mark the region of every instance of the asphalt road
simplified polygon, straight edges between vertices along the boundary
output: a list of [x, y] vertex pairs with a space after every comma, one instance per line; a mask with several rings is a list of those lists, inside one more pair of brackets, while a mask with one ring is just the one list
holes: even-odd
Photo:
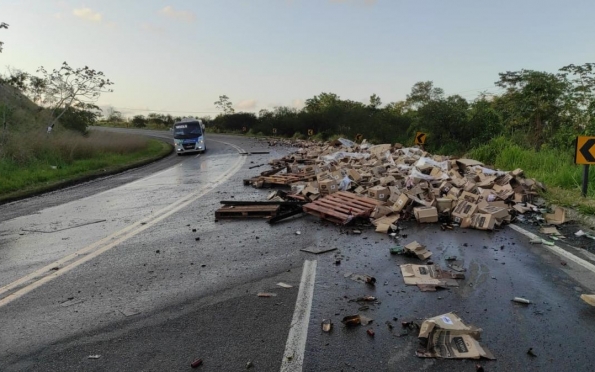
[[[214, 221], [214, 213], [222, 199], [251, 200], [264, 198], [268, 191], [244, 187], [241, 181], [267, 168], [248, 169], [290, 151], [285, 148], [269, 148], [266, 143], [241, 137], [209, 135], [206, 155], [171, 157], [147, 167], [0, 207], [0, 371], [191, 371], [190, 362], [203, 358], [202, 371], [243, 371], [249, 361], [255, 371], [299, 370], [300, 354], [287, 359], [286, 345], [294, 344], [305, 329], [296, 320], [296, 313], [308, 324], [303, 357], [303, 371], [474, 371], [476, 361], [423, 359], [414, 356], [418, 342], [415, 334], [403, 336], [399, 322], [454, 312], [467, 322], [483, 328], [482, 343], [496, 355], [497, 361], [478, 361], [489, 371], [592, 371], [595, 360], [592, 349], [595, 326], [595, 309], [579, 300], [580, 293], [595, 293], [595, 274], [587, 267], [556, 255], [542, 245], [529, 245], [528, 238], [509, 227], [493, 233], [471, 230], [441, 231], [438, 226], [405, 223], [398, 242], [369, 230], [359, 235], [307, 215], [272, 226], [261, 220]], [[416, 240], [427, 245], [434, 262], [446, 267], [445, 257], [455, 255], [464, 262], [466, 279], [456, 288], [435, 292], [420, 292], [417, 287], [404, 285], [398, 265], [417, 260], [389, 254], [389, 247]], [[298, 295], [305, 260], [317, 261], [310, 312], [303, 309], [304, 290]], [[370, 326], [347, 329], [339, 322], [344, 316], [360, 313], [374, 319]], [[375, 288], [344, 277], [349, 272], [376, 276]], [[299, 249], [313, 246], [335, 247], [339, 250], [315, 256]], [[350, 300], [366, 295], [376, 296], [379, 302], [363, 305]], [[321, 319], [333, 319], [332, 333], [320, 331]], [[509, 301], [516, 296], [530, 298], [534, 304], [520, 305]], [[270, 155], [239, 156], [238, 151], [271, 151]], [[275, 297], [257, 297], [258, 292], [273, 292]], [[281, 288], [279, 282], [289, 283], [293, 288]], [[369, 328], [376, 332], [373, 338], [365, 333]], [[344, 257], [336, 266], [337, 251]], [[592, 256], [583, 254], [581, 258], [592, 262]], [[526, 354], [532, 347], [537, 357]], [[151, 133], [163, 137], [169, 133]]]

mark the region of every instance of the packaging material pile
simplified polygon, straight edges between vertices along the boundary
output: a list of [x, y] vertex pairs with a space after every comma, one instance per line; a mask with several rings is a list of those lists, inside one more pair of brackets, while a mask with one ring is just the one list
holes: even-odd
[[[291, 191], [287, 193], [286, 199], [304, 202], [303, 211], [340, 224], [346, 224], [356, 217], [370, 218], [379, 233], [388, 233], [396, 228], [397, 221], [414, 218], [420, 223], [443, 223], [443, 228], [455, 226], [485, 230], [492, 230], [512, 221], [516, 216], [531, 212], [542, 212], [533, 202], [539, 191], [545, 189], [543, 185], [534, 179], [525, 178], [521, 169], [506, 172], [491, 169], [472, 159], [454, 159], [444, 156], [430, 154], [417, 147], [406, 148], [399, 144], [371, 145], [365, 142], [359, 145], [347, 139], [340, 139], [326, 144], [308, 144], [289, 155], [269, 162], [273, 169], [251, 179], [244, 180], [244, 184], [259, 188], [281, 186], [291, 187]], [[545, 216], [545, 221], [554, 225], [565, 221], [564, 209], [559, 209]]]

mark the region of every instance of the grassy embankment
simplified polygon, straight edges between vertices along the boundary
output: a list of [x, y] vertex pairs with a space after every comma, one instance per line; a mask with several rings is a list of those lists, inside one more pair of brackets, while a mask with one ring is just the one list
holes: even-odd
[[22, 133], [9, 133], [0, 146], [0, 201], [40, 192], [77, 179], [83, 179], [141, 164], [171, 152], [171, 146], [160, 141], [129, 135], [101, 132], [91, 132], [87, 137], [76, 133], [63, 131], [50, 134], [26, 135]]
[[472, 150], [466, 156], [494, 166], [499, 169], [506, 170], [523, 169], [526, 177], [533, 178], [544, 183], [548, 190], [542, 196], [550, 203], [562, 206], [574, 208], [586, 215], [595, 214], [595, 169], [590, 171], [588, 196], [584, 199], [581, 195], [582, 176], [583, 166], [573, 164], [573, 149], [564, 149], [545, 148], [538, 151], [522, 147], [502, 137], [494, 139], [488, 143]]

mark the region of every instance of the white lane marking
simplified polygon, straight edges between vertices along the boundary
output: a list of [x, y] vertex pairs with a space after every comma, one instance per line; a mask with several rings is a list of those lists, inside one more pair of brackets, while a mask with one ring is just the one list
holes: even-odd
[[305, 260], [304, 266], [294, 312], [280, 370], [282, 372], [295, 372], [302, 371], [304, 358], [304, 354], [306, 343], [315, 283], [317, 260]]
[[[573, 262], [590, 271], [595, 274], [595, 266], [589, 262], [555, 245], [552, 246], [543, 244], [543, 246], [555, 254]], [[542, 239], [542, 238], [514, 224], [508, 225], [514, 230], [526, 236], [531, 239]]]
[[[20, 287], [31, 281], [35, 280], [34, 282], [8, 295], [4, 298], [0, 300], [0, 307], [1, 307], [17, 299], [46, 283], [64, 274], [82, 264], [94, 258], [136, 235], [182, 209], [214, 189], [235, 174], [242, 167], [246, 160], [246, 157], [239, 157], [233, 167], [223, 174], [216, 180], [209, 184], [204, 188], [172, 204], [161, 209], [148, 219], [140, 220], [74, 253], [68, 255], [5, 286], [0, 288], [0, 295]], [[60, 268], [57, 272], [51, 270], [56, 267]], [[230, 144], [229, 145], [241, 151], [237, 146]]]

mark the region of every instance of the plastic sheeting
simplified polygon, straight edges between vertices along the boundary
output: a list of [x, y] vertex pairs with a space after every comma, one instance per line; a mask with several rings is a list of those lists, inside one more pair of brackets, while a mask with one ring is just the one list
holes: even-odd
[[414, 164], [417, 167], [421, 167], [427, 165], [431, 165], [431, 166], [440, 168], [443, 171], [448, 172], [449, 168], [449, 161], [446, 161], [438, 162], [430, 158], [426, 157], [420, 157], [418, 161]]
[[495, 170], [491, 169], [480, 166], [474, 166], [469, 168], [476, 172], [479, 170], [484, 173], [484, 174], [489, 176], [493, 175], [500, 176], [508, 173], [510, 173], [505, 171]]
[[322, 160], [327, 162], [338, 161], [344, 158], [368, 159], [370, 156], [370, 154], [363, 153], [359, 153], [347, 152], [340, 151], [332, 154], [328, 155], [322, 157]]
[[348, 139], [343, 138], [339, 138], [338, 140], [343, 146], [350, 147], [356, 147], [357, 145], [356, 143]]
[[341, 181], [338, 188], [341, 191], [345, 191], [349, 189], [350, 188], [351, 180], [348, 176], [345, 176]]

